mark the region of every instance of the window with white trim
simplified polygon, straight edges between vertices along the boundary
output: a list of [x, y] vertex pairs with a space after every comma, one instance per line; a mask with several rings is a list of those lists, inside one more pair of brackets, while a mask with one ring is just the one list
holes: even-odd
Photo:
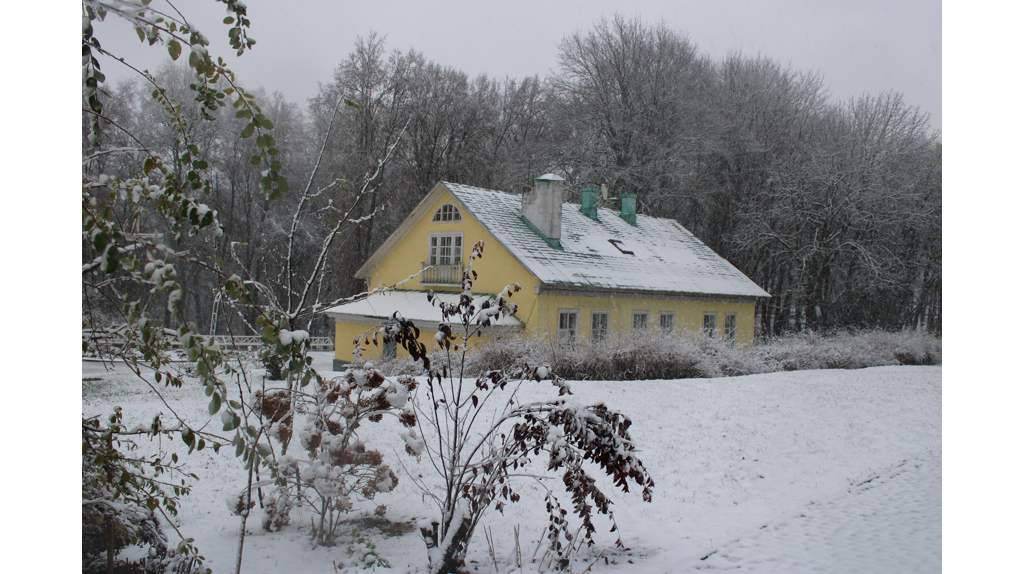
[[435, 233], [429, 234], [429, 244], [428, 265], [456, 265], [461, 264], [462, 248], [462, 233], [451, 233], [447, 234]]
[[717, 326], [717, 312], [705, 312], [703, 316], [703, 325], [702, 332], [709, 337], [715, 337]]
[[558, 343], [571, 343], [576, 341], [578, 332], [578, 310], [559, 310], [559, 319], [557, 337]]
[[447, 203], [439, 207], [433, 216], [432, 222], [442, 222], [461, 221], [461, 213], [455, 205]]
[[649, 315], [648, 311], [633, 311], [632, 321], [632, 325], [634, 330], [643, 330], [648, 328], [649, 322]]
[[659, 326], [663, 332], [670, 333], [674, 331], [674, 320], [675, 312], [659, 312]]
[[593, 342], [598, 342], [608, 337], [610, 320], [610, 313], [607, 311], [593, 311], [592, 315], [591, 338]]
[[724, 318], [724, 335], [727, 341], [734, 342], [737, 336], [737, 313], [725, 313]]

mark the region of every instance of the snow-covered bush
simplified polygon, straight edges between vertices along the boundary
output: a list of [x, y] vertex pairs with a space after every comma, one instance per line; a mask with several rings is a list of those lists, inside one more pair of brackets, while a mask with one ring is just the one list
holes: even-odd
[[[190, 539], [184, 539], [174, 548], [168, 548], [168, 540], [155, 513], [173, 516], [177, 514], [177, 495], [189, 493], [187, 478], [195, 479], [195, 475], [184, 472], [173, 455], [169, 461], [157, 456], [143, 458], [128, 456], [138, 446], [127, 437], [135, 435], [162, 434], [158, 417], [148, 429], [124, 429], [121, 411], [118, 407], [109, 418], [107, 426], [101, 425], [98, 418], [82, 419], [82, 571], [92, 573], [106, 572], [119, 551], [132, 544], [149, 551], [146, 557], [132, 564], [132, 571], [151, 573], [173, 571], [188, 574], [201, 571], [207, 572]], [[175, 484], [172, 478], [180, 478], [180, 484]], [[173, 495], [167, 491], [169, 486], [174, 491]]]
[[839, 368], [848, 369], [900, 364], [928, 365], [941, 363], [941, 340], [927, 332], [907, 331], [896, 332], [866, 331], [857, 333], [839, 332], [825, 335], [809, 332], [756, 341], [750, 347], [739, 347], [695, 333], [664, 334], [656, 329], [641, 333], [614, 334], [597, 343], [584, 339], [574, 345], [553, 345], [544, 337], [509, 336], [479, 345], [466, 359], [466, 373], [477, 375], [493, 370], [504, 370], [527, 364], [547, 364], [562, 378], [578, 380], [629, 380], [735, 376], [778, 371]]
[[911, 331], [889, 332], [872, 330], [853, 333], [842, 331], [824, 335], [812, 332], [793, 334], [768, 340], [754, 347], [752, 351], [760, 354], [767, 367], [767, 371], [790, 370], [826, 369], [836, 368], [851, 369], [875, 366], [905, 364], [918, 365], [941, 364], [941, 340], [928, 332]]
[[[265, 508], [264, 528], [269, 531], [277, 530], [289, 522], [291, 508], [297, 504], [310, 509], [317, 516], [312, 525], [313, 542], [318, 545], [331, 546], [338, 535], [342, 515], [352, 510], [356, 500], [373, 500], [377, 494], [391, 491], [398, 485], [398, 477], [384, 462], [380, 452], [368, 448], [360, 438], [358, 429], [367, 423], [378, 422], [386, 415], [395, 416], [406, 428], [413, 429], [417, 420], [408, 399], [417, 384], [412, 377], [386, 378], [370, 364], [328, 381], [319, 381], [309, 392], [302, 387], [291, 390], [255, 395], [254, 411], [262, 416], [267, 434], [280, 445], [275, 484]], [[287, 454], [290, 445], [296, 438], [306, 457], [297, 457]]]
[[[462, 280], [463, 293], [458, 303], [445, 304], [428, 293], [427, 299], [441, 308], [442, 319], [435, 339], [442, 353], [427, 357], [424, 344], [407, 335], [395, 339], [428, 369], [428, 379], [415, 396], [416, 424], [420, 433], [405, 437], [409, 453], [427, 456], [438, 471], [439, 488], [433, 488], [425, 478], [412, 479], [437, 506], [440, 515], [433, 520], [422, 520], [419, 526], [428, 550], [430, 573], [465, 573], [465, 559], [471, 539], [484, 514], [492, 508], [502, 512], [505, 504], [519, 502], [518, 480], [536, 480], [547, 492], [545, 503], [550, 517], [547, 536], [548, 551], [541, 561], [561, 571], [568, 568], [575, 553], [585, 544], [594, 544], [594, 512], [611, 517], [610, 501], [590, 472], [595, 467], [612, 478], [614, 485], [627, 493], [629, 481], [639, 485], [643, 500], [650, 502], [654, 484], [638, 456], [629, 433], [630, 419], [601, 405], [583, 405], [572, 400], [570, 386], [546, 365], [522, 364], [473, 377], [466, 375], [467, 350], [480, 330], [502, 316], [515, 313], [517, 307], [509, 301], [520, 286], [508, 285], [496, 299], [475, 307], [471, 290], [476, 275], [471, 263], [483, 255], [483, 242], [474, 247]], [[540, 477], [555, 472], [572, 500], [572, 509], [581, 524], [573, 530], [568, 527], [567, 511]], [[539, 384], [550, 381], [553, 397], [539, 402], [522, 403], [518, 399], [520, 386]], [[402, 334], [418, 333], [414, 325], [395, 316]], [[546, 464], [546, 473], [533, 466], [535, 457]]]
[[355, 368], [361, 368], [369, 363], [375, 369], [386, 377], [409, 376], [420, 376], [425, 374], [422, 364], [418, 363], [410, 358], [377, 358], [371, 362], [361, 359], [352, 363]]

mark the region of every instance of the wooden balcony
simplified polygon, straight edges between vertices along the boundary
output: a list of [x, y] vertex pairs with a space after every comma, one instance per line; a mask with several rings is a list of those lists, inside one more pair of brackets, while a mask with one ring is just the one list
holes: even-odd
[[461, 283], [462, 275], [463, 270], [461, 264], [449, 265], [436, 265], [430, 266], [426, 263], [421, 263], [422, 274], [420, 280], [420, 284], [433, 285], [431, 284], [444, 285], [457, 285]]

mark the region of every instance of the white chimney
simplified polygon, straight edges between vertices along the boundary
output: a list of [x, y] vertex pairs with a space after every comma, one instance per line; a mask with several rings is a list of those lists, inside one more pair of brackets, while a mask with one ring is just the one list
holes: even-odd
[[521, 207], [522, 215], [534, 229], [542, 235], [549, 244], [555, 247], [560, 246], [561, 221], [562, 204], [563, 200], [562, 194], [564, 179], [552, 173], [548, 173], [534, 179], [534, 186], [523, 193]]

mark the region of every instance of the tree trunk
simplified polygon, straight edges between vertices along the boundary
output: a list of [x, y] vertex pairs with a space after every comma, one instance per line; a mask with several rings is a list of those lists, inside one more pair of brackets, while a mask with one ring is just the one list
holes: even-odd
[[465, 557], [468, 549], [468, 545], [472, 532], [472, 515], [464, 515], [459, 523], [457, 528], [451, 536], [446, 546], [440, 548], [440, 559], [436, 566], [432, 565], [431, 570], [432, 574], [462, 574], [466, 572]]
[[106, 542], [107, 550], [107, 574], [114, 574], [114, 522], [112, 517], [107, 520], [107, 538]]
[[[107, 574], [114, 574], [114, 536], [115, 532], [114, 521], [114, 517], [112, 514], [107, 522], [106, 551], [107, 549]], [[113, 483], [114, 479], [112, 469], [108, 464], [108, 470], [107, 474], [108, 484]], [[111, 429], [111, 433], [107, 438], [107, 446], [110, 452], [113, 450], [112, 441], [113, 429]]]
[[[258, 461], [253, 460], [248, 473], [247, 484], [245, 498], [242, 505], [242, 509], [240, 515], [240, 531], [237, 552], [236, 567], [235, 574], [240, 574], [242, 560], [247, 518], [250, 510], [251, 492], [253, 473], [253, 465], [258, 464]], [[256, 457], [256, 453], [254, 451], [251, 456]]]

